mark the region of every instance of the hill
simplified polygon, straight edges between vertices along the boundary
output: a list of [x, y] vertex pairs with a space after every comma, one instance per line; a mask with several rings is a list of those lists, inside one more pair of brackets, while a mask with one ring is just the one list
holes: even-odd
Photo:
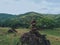
[[1, 13], [0, 14], [0, 26], [5, 27], [12, 27], [10, 26], [15, 27], [29, 27], [30, 23], [33, 17], [34, 18], [35, 18], [37, 22], [37, 26], [40, 28], [46, 27], [47, 28], [51, 27], [54, 26], [52, 27], [58, 26], [56, 27], [60, 26], [60, 14], [43, 14], [35, 12], [27, 12], [27, 13], [16, 15], [9, 14]]
[[7, 20], [5, 19], [10, 19], [16, 17], [15, 15], [10, 14], [0, 13], [0, 22], [3, 21]]

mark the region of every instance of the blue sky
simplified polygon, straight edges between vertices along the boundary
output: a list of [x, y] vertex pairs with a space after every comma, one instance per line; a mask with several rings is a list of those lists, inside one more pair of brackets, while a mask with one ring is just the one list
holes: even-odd
[[47, 13], [56, 14], [60, 14], [60, 0], [0, 0], [0, 13], [4, 13], [15, 14], [22, 14], [28, 12], [35, 11], [33, 12], [43, 13]]

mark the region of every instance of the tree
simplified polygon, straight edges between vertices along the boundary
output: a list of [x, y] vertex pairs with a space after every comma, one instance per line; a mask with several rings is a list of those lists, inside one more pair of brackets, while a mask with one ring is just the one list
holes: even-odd
[[40, 18], [36, 21], [39, 23], [36, 25], [40, 27], [38, 28], [44, 28], [42, 29], [49, 28], [54, 28], [55, 23], [54, 19], [48, 18], [49, 17], [45, 17], [41, 18], [40, 20]]

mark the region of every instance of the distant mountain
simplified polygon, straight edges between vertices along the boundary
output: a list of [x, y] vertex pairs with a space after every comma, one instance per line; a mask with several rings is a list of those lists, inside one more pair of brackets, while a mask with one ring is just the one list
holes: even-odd
[[17, 16], [15, 15], [10, 14], [0, 13], [0, 22], [5, 22], [6, 20], [10, 20], [11, 18], [15, 18]]
[[37, 17], [35, 18], [39, 17], [43, 17], [43, 14], [42, 14], [35, 12], [29, 12], [22, 14], [18, 15], [19, 18], [28, 18], [26, 19], [31, 18]]
[[42, 14], [35, 12], [26, 12], [28, 13], [21, 14], [18, 16], [22, 16], [25, 15], [23, 16], [30, 15], [42, 15]]
[[0, 19], [4, 19], [16, 17], [15, 15], [10, 14], [0, 13]]
[[[23, 14], [19, 14], [19, 15], [5, 14], [5, 13], [0, 13], [0, 27], [2, 24], [3, 26], [11, 26], [11, 25], [15, 25], [16, 24], [17, 25], [23, 26], [24, 25], [24, 27], [26, 27], [26, 25], [29, 25], [32, 19], [32, 18], [35, 18], [36, 20], [40, 20], [39, 23], [40, 23], [40, 21], [45, 19], [54, 19], [58, 21], [60, 20], [60, 14], [41, 14], [41, 13], [37, 13], [37, 12], [28, 12]], [[41, 19], [41, 20], [40, 19]]]
[[16, 15], [8, 14], [4, 13], [0, 13], [0, 21], [3, 20], [15, 18], [19, 19], [24, 18], [30, 18], [34, 17], [38, 18], [39, 16], [39, 18], [47, 16], [48, 17], [60, 17], [60, 14], [55, 15], [57, 14], [53, 15], [55, 14], [42, 14], [35, 12], [27, 12], [27, 13]]

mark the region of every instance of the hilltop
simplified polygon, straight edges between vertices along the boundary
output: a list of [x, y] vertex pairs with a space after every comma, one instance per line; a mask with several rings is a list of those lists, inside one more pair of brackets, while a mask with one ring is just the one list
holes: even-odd
[[9, 14], [1, 13], [0, 14], [0, 26], [5, 27], [29, 27], [30, 23], [33, 17], [34, 18], [35, 18], [37, 22], [37, 26], [41, 28], [45, 27], [48, 28], [53, 26], [54, 28], [55, 26], [58, 27], [60, 26], [60, 14], [43, 14], [35, 12], [27, 12], [27, 13], [16, 15]]

